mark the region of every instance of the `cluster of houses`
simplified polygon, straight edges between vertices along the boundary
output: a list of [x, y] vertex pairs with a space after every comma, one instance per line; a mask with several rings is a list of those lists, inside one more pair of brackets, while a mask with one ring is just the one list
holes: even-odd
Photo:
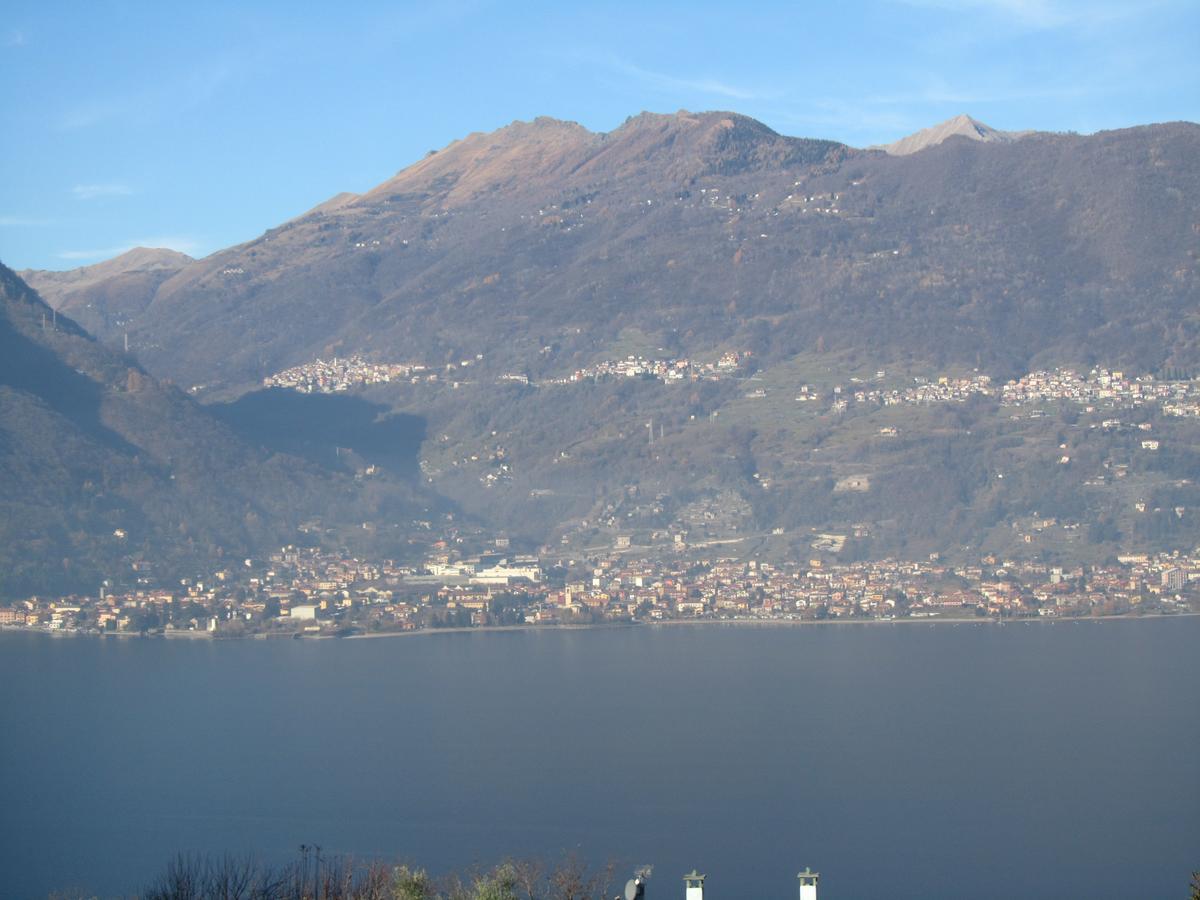
[[[926, 404], [962, 401], [974, 395], [990, 395], [994, 393], [990, 376], [976, 374], [967, 377], [958, 378], [946, 376], [930, 379], [923, 377], [914, 377], [912, 387], [902, 388], [870, 387], [862, 379], [852, 378], [849, 384], [838, 384], [833, 387], [831, 409], [835, 412], [845, 411], [852, 405], [895, 406], [905, 404]], [[797, 402], [809, 402], [822, 399], [823, 393], [806, 384], [801, 386], [795, 398]], [[881, 371], [876, 374], [876, 380], [882, 380], [887, 374]]]
[[1128, 377], [1122, 372], [1095, 367], [1084, 376], [1070, 369], [1058, 369], [1034, 372], [1004, 385], [1001, 391], [1001, 404], [1015, 407], [1052, 401], [1070, 401], [1090, 407], [1089, 412], [1097, 406], [1134, 408], [1151, 405], [1159, 406], [1167, 415], [1194, 416], [1200, 414], [1200, 382], [1193, 380], [1160, 380], [1151, 375]]
[[[444, 372], [420, 363], [385, 363], [369, 362], [359, 356], [326, 360], [319, 359], [283, 370], [263, 379], [262, 386], [286, 388], [303, 393], [337, 393], [368, 385], [398, 382], [415, 384], [439, 381], [442, 376], [451, 377], [459, 370], [477, 364], [484, 357], [480, 354], [474, 358], [447, 365]], [[547, 379], [539, 383], [561, 385], [611, 377], [646, 377], [668, 383], [703, 380], [717, 380], [735, 373], [751, 355], [748, 351], [727, 351], [714, 361], [701, 363], [685, 359], [650, 359], [632, 355], [622, 360], [606, 360], [577, 370], [566, 376]], [[498, 383], [532, 384], [529, 376], [522, 372], [503, 372], [495, 378]], [[462, 382], [451, 382], [454, 388]]]
[[[909, 404], [922, 405], [964, 401], [974, 396], [997, 397], [1001, 405], [1007, 407], [1035, 406], [1052, 402], [1073, 402], [1087, 407], [1088, 413], [1100, 408], [1134, 408], [1157, 406], [1167, 415], [1200, 417], [1200, 380], [1162, 380], [1150, 375], [1128, 377], [1122, 372], [1097, 367], [1082, 375], [1073, 370], [1060, 368], [1033, 372], [997, 387], [989, 376], [977, 373], [964, 377], [942, 376], [934, 378], [914, 377], [910, 387], [873, 386], [866, 380], [854, 377], [847, 383], [834, 385], [830, 393], [807, 384], [801, 385], [795, 399], [799, 402], [828, 401], [833, 412], [845, 411], [853, 405], [894, 406]], [[874, 380], [883, 381], [887, 373], [879, 371]]]
[[[887, 387], [856, 377], [825, 390], [803, 383], [796, 392], [796, 402], [828, 402], [831, 412], [844, 412], [852, 406], [884, 407], [962, 402], [974, 396], [997, 397], [1003, 407], [1035, 406], [1049, 402], [1072, 402], [1086, 406], [1089, 413], [1097, 408], [1137, 408], [1153, 405], [1172, 416], [1200, 417], [1200, 380], [1160, 380], [1151, 375], [1131, 377], [1122, 372], [1097, 367], [1082, 375], [1066, 368], [1036, 371], [997, 387], [988, 375], [913, 377], [911, 386]], [[484, 357], [480, 354], [446, 366], [445, 373], [420, 363], [374, 363], [357, 356], [312, 361], [263, 378], [264, 387], [283, 387], [306, 393], [335, 393], [366, 385], [395, 382], [435, 382], [478, 363]], [[638, 355], [600, 361], [562, 376], [544, 379], [539, 385], [566, 385], [606, 378], [648, 378], [667, 384], [712, 380], [743, 374], [750, 351], [725, 351], [715, 361], [699, 362], [685, 358], [649, 358]], [[530, 377], [522, 372], [504, 372], [495, 379], [500, 383], [532, 384]], [[753, 399], [766, 397], [766, 389], [758, 388], [745, 395]], [[882, 382], [887, 374], [880, 370], [873, 381]]]
[[583, 381], [613, 377], [642, 377], [656, 379], [664, 383], [676, 383], [701, 380], [717, 380], [735, 373], [752, 354], [748, 351], [727, 351], [714, 361], [702, 363], [687, 359], [650, 359], [637, 355], [631, 355], [622, 360], [605, 360], [577, 370], [565, 377], [549, 379], [544, 383], [553, 384], [573, 384]]
[[431, 375], [423, 364], [371, 363], [358, 356], [343, 358], [335, 357], [327, 361], [319, 359], [302, 365], [289, 368], [263, 379], [263, 386], [287, 388], [303, 393], [331, 393], [345, 391], [357, 386], [402, 381], [418, 381]]

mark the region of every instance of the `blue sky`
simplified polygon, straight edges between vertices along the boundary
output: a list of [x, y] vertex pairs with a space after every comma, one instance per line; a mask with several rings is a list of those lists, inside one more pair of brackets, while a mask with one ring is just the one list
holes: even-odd
[[837, 139], [858, 146], [886, 142], [964, 111], [1000, 129], [1095, 130], [1170, 120], [1200, 121], [1200, 4], [1193, 0], [844, 0], [740, 5], [704, 0], [676, 3], [483, 2], [357, 4], [345, 11], [327, 3], [8, 3], [0, 23], [0, 110], [8, 124], [0, 155], [0, 260], [13, 267], [66, 268], [97, 262], [137, 245], [169, 246], [198, 256], [246, 240], [344, 190], [363, 191], [456, 137], [543, 114], [571, 120], [605, 132], [639, 111], [732, 109], [757, 118], [784, 134]]

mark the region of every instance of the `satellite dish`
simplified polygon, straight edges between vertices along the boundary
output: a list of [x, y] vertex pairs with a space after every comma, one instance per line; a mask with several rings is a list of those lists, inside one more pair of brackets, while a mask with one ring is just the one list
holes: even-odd
[[624, 893], [625, 900], [642, 900], [644, 897], [644, 884], [641, 878], [635, 878], [627, 881]]

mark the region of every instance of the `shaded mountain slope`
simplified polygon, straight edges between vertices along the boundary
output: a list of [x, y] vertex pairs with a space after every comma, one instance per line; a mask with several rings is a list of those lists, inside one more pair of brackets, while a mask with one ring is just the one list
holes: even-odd
[[[133, 362], [102, 347], [66, 316], [51, 317], [49, 307], [10, 270], [0, 267], [0, 573], [0, 595], [96, 589], [101, 578], [133, 578], [131, 564], [145, 561], [159, 572], [178, 571], [296, 539], [296, 525], [320, 515], [330, 524], [360, 518], [373, 507], [356, 493], [350, 477], [255, 447], [173, 387], [161, 385]], [[375, 501], [398, 511], [412, 491], [401, 489]]]

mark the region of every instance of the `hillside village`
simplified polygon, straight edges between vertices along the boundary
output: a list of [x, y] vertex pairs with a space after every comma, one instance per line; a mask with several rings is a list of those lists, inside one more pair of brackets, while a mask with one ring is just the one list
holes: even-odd
[[[338, 393], [362, 386], [400, 382], [415, 384], [447, 381], [457, 387], [455, 380], [464, 378], [471, 373], [464, 371], [484, 360], [483, 354], [439, 367], [418, 363], [373, 363], [359, 356], [315, 361], [286, 369], [263, 379], [263, 388], [286, 388], [305, 393]], [[751, 354], [744, 351], [727, 351], [713, 362], [701, 363], [686, 359], [651, 359], [633, 355], [621, 360], [604, 360], [576, 370], [566, 376], [548, 378], [536, 383], [523, 373], [505, 372], [495, 377], [498, 382], [517, 382], [523, 384], [568, 385], [591, 379], [618, 377], [640, 377], [671, 383], [704, 379], [716, 380], [733, 375]]]
[[437, 380], [437, 373], [427, 371], [427, 367], [421, 364], [381, 363], [368, 362], [358, 355], [343, 359], [335, 357], [327, 361], [318, 359], [306, 364], [289, 368], [263, 379], [263, 388], [285, 388], [304, 393], [333, 393], [346, 391], [358, 386], [388, 383], [401, 380], [410, 380], [415, 383], [423, 378]]
[[[1154, 408], [1175, 417], [1200, 417], [1200, 380], [1188, 377], [1160, 378], [1147, 374], [1132, 377], [1123, 372], [1096, 366], [1083, 375], [1069, 368], [1036, 371], [997, 386], [989, 375], [976, 373], [966, 376], [911, 376], [909, 386], [898, 384], [880, 369], [872, 379], [852, 377], [826, 388], [804, 383], [795, 388], [795, 401], [838, 414], [854, 407], [917, 405], [959, 402], [978, 396], [994, 398], [1004, 407], [1016, 408], [1063, 402], [1078, 404], [1091, 413], [1098, 408]], [[364, 386], [393, 383], [419, 384], [446, 381], [458, 388], [472, 366], [479, 370], [485, 355], [438, 367], [420, 363], [370, 362], [360, 356], [315, 361], [278, 372], [262, 380], [263, 388], [284, 388], [306, 393], [340, 393]], [[714, 361], [702, 362], [686, 358], [651, 358], [632, 354], [623, 359], [606, 359], [562, 375], [535, 380], [525, 373], [503, 372], [493, 380], [533, 386], [569, 386], [592, 380], [630, 378], [650, 379], [666, 385], [729, 378], [749, 378], [750, 351], [723, 351]], [[745, 395], [751, 399], [762, 399], [768, 391], [758, 387]]]

